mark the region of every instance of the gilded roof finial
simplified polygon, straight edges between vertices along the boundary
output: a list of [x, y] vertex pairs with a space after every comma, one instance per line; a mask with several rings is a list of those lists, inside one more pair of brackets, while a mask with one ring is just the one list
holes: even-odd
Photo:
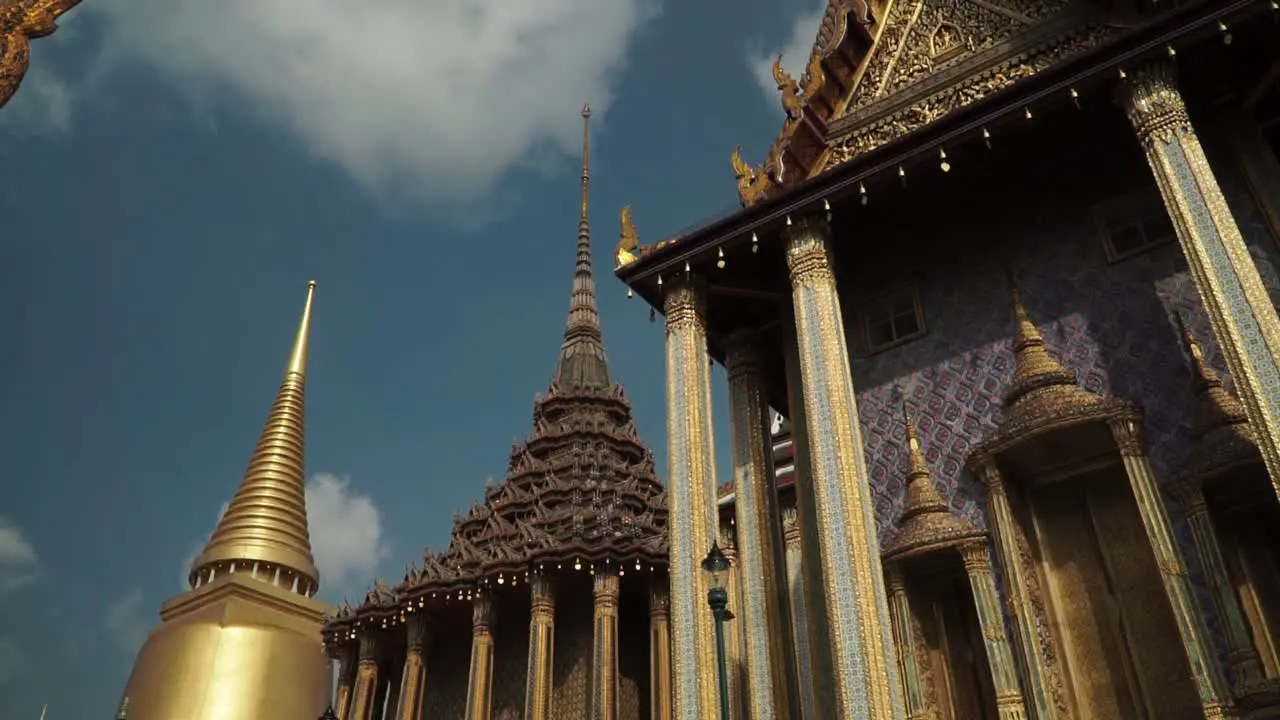
[[1237, 398], [1227, 390], [1219, 374], [1209, 365], [1195, 336], [1188, 330], [1180, 313], [1175, 313], [1175, 321], [1192, 367], [1197, 401], [1196, 416], [1194, 427], [1199, 437], [1219, 427], [1248, 423], [1243, 406]]
[[592, 267], [590, 230], [588, 216], [590, 173], [589, 134], [589, 121], [592, 113], [589, 105], [584, 104], [583, 111], [581, 212], [579, 221], [575, 269], [570, 308], [556, 370], [555, 381], [560, 393], [569, 392], [575, 389], [603, 390], [611, 387], [602, 338]]
[[931, 473], [922, 449], [915, 426], [904, 402], [902, 408], [903, 418], [907, 436], [909, 456], [909, 469], [906, 504], [903, 519], [926, 512], [946, 512], [948, 506], [932, 482]]
[[1012, 382], [1005, 398], [1005, 405], [1010, 406], [1033, 391], [1045, 387], [1059, 385], [1076, 385], [1075, 374], [1067, 370], [1048, 352], [1043, 338], [1029, 316], [1022, 302], [1017, 286], [1011, 288], [1012, 305], [1015, 323], [1013, 342], [1015, 365]]
[[313, 280], [308, 286], [306, 301], [286, 372], [241, 484], [201, 555], [192, 566], [190, 577], [194, 586], [196, 577], [206, 569], [237, 561], [260, 562], [287, 568], [310, 581], [299, 585], [299, 591], [311, 595], [318, 589], [319, 578], [310, 547], [305, 500], [305, 390], [307, 354], [315, 284]]
[[123, 697], [114, 720], [128, 720], [128, 715], [129, 699], [127, 695]]

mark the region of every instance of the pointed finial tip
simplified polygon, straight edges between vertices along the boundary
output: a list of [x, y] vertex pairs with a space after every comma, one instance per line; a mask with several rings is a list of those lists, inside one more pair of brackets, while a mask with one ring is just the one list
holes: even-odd
[[310, 289], [314, 289], [317, 285], [317, 281], [313, 279], [308, 282], [308, 288]]
[[582, 110], [582, 115], [584, 118], [588, 118], [592, 115], [592, 111], [589, 103], [584, 102]]

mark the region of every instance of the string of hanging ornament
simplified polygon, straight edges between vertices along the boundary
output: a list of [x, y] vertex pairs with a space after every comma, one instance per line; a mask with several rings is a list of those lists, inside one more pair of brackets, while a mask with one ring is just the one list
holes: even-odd
[[[989, 114], [925, 143], [912, 156], [916, 157], [937, 150], [938, 168], [944, 174], [952, 172], [953, 166], [945, 147], [963, 145], [968, 138], [978, 138], [988, 151], [995, 150], [993, 136], [988, 127], [998, 120], [1020, 111], [1025, 121], [1034, 121], [1033, 106], [1053, 97], [1060, 97], [1065, 93], [1077, 110], [1083, 109], [1081, 94], [1076, 85], [1109, 70], [1114, 72], [1121, 83], [1129, 79], [1124, 66], [1140, 60], [1152, 50], [1163, 44], [1165, 53], [1169, 58], [1177, 57], [1177, 51], [1171, 39], [1160, 39], [1132, 49], [1116, 59], [1053, 84], [1033, 94], [1024, 102]], [[857, 175], [834, 184], [820, 201], [827, 222], [832, 219], [830, 198], [856, 183], [859, 206], [870, 205], [871, 197], [866, 183], [888, 172], [894, 172], [902, 188], [907, 189], [906, 161], [909, 157], [881, 163]], [[751, 225], [749, 251], [751, 255], [759, 254], [759, 232], [767, 232], [780, 214], [786, 227], [793, 225], [792, 214], [803, 215], [809, 211], [801, 207], [760, 219]], [[1235, 38], [1223, 17], [1249, 4], [1244, 2], [1223, 8], [1192, 28], [1215, 22], [1221, 43], [1231, 46]], [[723, 270], [727, 264], [725, 242], [716, 248], [716, 268]], [[1273, 21], [1280, 26], [1280, 0], [1261, 0], [1268, 3]], [[655, 280], [659, 297], [663, 296], [664, 277], [659, 273]], [[650, 305], [649, 322], [656, 322], [657, 309]], [[693, 272], [687, 260], [682, 269], [687, 277]], [[625, 293], [629, 300], [635, 295], [629, 286]], [[1176, 34], [1185, 34], [1186, 27]]]

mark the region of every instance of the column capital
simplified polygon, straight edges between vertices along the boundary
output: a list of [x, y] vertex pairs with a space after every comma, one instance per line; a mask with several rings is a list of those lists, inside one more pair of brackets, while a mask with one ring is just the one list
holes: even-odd
[[984, 573], [992, 571], [988, 545], [986, 541], [964, 543], [958, 548], [962, 558], [965, 569], [968, 574]]
[[531, 604], [531, 614], [536, 615], [554, 615], [556, 595], [556, 586], [555, 577], [549, 574], [537, 573], [529, 579]]
[[706, 296], [704, 283], [699, 276], [687, 275], [674, 277], [667, 281], [663, 300], [664, 314], [666, 318], [668, 332], [690, 329], [705, 333]]
[[359, 656], [359, 647], [355, 644], [349, 643], [343, 645], [335, 652], [333, 656], [339, 663], [339, 674], [340, 680], [349, 680], [354, 679], [356, 673], [357, 663]]
[[720, 549], [729, 560], [731, 565], [735, 565], [737, 554], [736, 529], [734, 524], [727, 522], [721, 522], [719, 525], [718, 540]]
[[833, 276], [831, 267], [829, 246], [832, 235], [829, 224], [821, 216], [811, 215], [793, 219], [788, 218], [788, 223], [781, 233], [785, 243], [785, 253], [793, 287], [817, 281], [831, 280]]
[[889, 562], [884, 565], [888, 595], [905, 594], [906, 590], [905, 585], [905, 579], [900, 565], [896, 562]]
[[784, 545], [790, 548], [799, 548], [801, 543], [801, 531], [798, 510], [793, 506], [785, 506], [781, 510]]
[[473, 635], [490, 634], [494, 622], [494, 605], [490, 594], [481, 592], [475, 595], [472, 602]]
[[381, 644], [377, 634], [370, 632], [360, 636], [358, 656], [360, 665], [376, 665]]
[[620, 592], [620, 579], [616, 570], [601, 568], [596, 570], [593, 579], [593, 598], [597, 609], [604, 607], [616, 608]]
[[668, 619], [670, 614], [670, 597], [667, 581], [654, 579], [649, 586], [649, 613], [651, 619]]
[[994, 459], [989, 457], [983, 457], [975, 463], [974, 471], [985, 487], [989, 494], [1004, 494], [1004, 486], [1003, 477]]
[[1184, 101], [1178, 89], [1176, 64], [1171, 60], [1159, 60], [1146, 63], [1133, 70], [1119, 88], [1121, 102], [1140, 140], [1147, 145], [1157, 139], [1165, 143], [1171, 142], [1176, 134], [1191, 133], [1191, 124]]
[[1207, 502], [1200, 482], [1180, 484], [1173, 489], [1177, 498], [1183, 505], [1184, 511], [1188, 517], [1195, 517], [1208, 514]]
[[743, 378], [759, 376], [760, 368], [759, 335], [754, 330], [742, 329], [730, 333], [726, 339], [726, 371], [730, 382]]
[[406, 621], [407, 652], [425, 653], [429, 635], [428, 630], [429, 618], [421, 613], [416, 613]]
[[1115, 440], [1122, 456], [1129, 457], [1145, 456], [1144, 442], [1142, 427], [1139, 421], [1131, 418], [1115, 419], [1109, 423]]

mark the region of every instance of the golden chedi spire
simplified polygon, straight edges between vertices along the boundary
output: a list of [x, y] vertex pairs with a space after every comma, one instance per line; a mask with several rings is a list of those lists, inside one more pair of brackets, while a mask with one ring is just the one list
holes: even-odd
[[1030, 319], [1017, 288], [1012, 288], [1012, 305], [1015, 323], [1013, 346], [1015, 357], [1015, 368], [1013, 378], [1005, 399], [1006, 406], [1012, 405], [1035, 390], [1055, 385], [1062, 386], [1077, 384], [1075, 374], [1067, 370], [1049, 354], [1042, 336]]
[[310, 549], [304, 493], [304, 395], [311, 314], [315, 287], [312, 281], [285, 376], [240, 487], [199, 559], [191, 566], [190, 590], [161, 604], [160, 623], [141, 648], [123, 695], [120, 713], [134, 720], [222, 720], [226, 718], [272, 718], [276, 720], [315, 720], [328, 705], [332, 678], [324, 652], [321, 634], [324, 618], [331, 608], [313, 599], [319, 580]]
[[1196, 338], [1186, 327], [1180, 315], [1175, 315], [1178, 330], [1191, 365], [1196, 405], [1192, 429], [1195, 440], [1195, 446], [1183, 475], [1183, 480], [1194, 481], [1207, 479], [1211, 476], [1221, 474], [1241, 464], [1262, 462], [1257, 450], [1254, 437], [1242, 404], [1226, 387], [1218, 373], [1209, 365]]
[[590, 178], [589, 121], [592, 113], [589, 105], [583, 105], [581, 196], [575, 266], [570, 306], [555, 376], [557, 392], [564, 394], [580, 391], [601, 392], [608, 391], [612, 387], [604, 348], [592, 267], [590, 226], [588, 216]]
[[903, 414], [908, 446], [908, 476], [906, 488], [906, 504], [893, 536], [884, 546], [882, 553], [885, 559], [920, 554], [952, 546], [961, 541], [980, 536], [981, 532], [968, 523], [952, 514], [947, 503], [935, 485], [914, 424], [904, 405]]
[[202, 553], [191, 567], [190, 582], [194, 588], [210, 571], [228, 570], [233, 563], [258, 564], [259, 571], [282, 569], [291, 587], [310, 596], [318, 590], [319, 576], [311, 552], [305, 502], [304, 429], [306, 372], [312, 307], [316, 285], [313, 280], [309, 285], [301, 320], [285, 374], [241, 484]]

